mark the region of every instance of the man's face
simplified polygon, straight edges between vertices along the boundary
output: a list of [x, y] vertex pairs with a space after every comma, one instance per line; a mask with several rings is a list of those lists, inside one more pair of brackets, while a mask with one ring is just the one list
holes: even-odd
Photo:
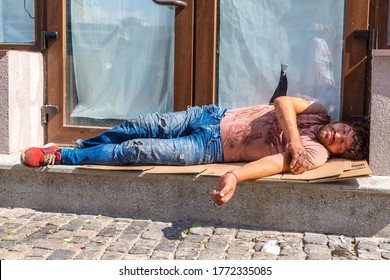
[[339, 155], [344, 153], [351, 145], [353, 141], [354, 132], [351, 126], [344, 123], [336, 123], [320, 126], [317, 132], [317, 139], [321, 144], [325, 146], [332, 155]]

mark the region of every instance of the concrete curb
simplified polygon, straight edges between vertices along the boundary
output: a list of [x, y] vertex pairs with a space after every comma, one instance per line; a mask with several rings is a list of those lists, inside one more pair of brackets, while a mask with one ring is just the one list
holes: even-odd
[[208, 194], [216, 182], [216, 178], [200, 177], [195, 180], [192, 175], [163, 175], [149, 174], [139, 178], [140, 172], [104, 171], [78, 169], [70, 166], [55, 166], [51, 168], [33, 169], [24, 167], [19, 164], [2, 161], [0, 165], [0, 178], [1, 182], [0, 193], [0, 207], [25, 207], [45, 211], [51, 211], [98, 214], [147, 219], [156, 219], [164, 221], [177, 221], [192, 220], [221, 225], [254, 226], [267, 230], [332, 233], [353, 236], [390, 236], [390, 189], [388, 177], [374, 177], [357, 179], [340, 182], [308, 184], [304, 183], [264, 182], [258, 181], [241, 183], [233, 200], [223, 207], [216, 207], [211, 201]]

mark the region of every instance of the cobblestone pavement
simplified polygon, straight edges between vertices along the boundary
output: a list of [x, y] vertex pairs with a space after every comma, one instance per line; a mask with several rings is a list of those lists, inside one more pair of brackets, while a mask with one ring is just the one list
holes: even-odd
[[311, 233], [299, 233], [268, 231], [262, 231], [254, 229], [230, 228], [202, 224], [196, 221], [186, 222], [165, 222], [101, 216], [42, 212], [23, 208], [12, 209], [6, 208], [0, 208], [0, 259], [7, 260], [22, 259], [27, 260], [34, 259], [67, 260], [65, 259], [90, 260], [100, 259], [109, 260], [142, 260], [146, 259], [163, 260], [226, 260], [295, 260], [312, 259], [316, 260], [343, 259], [368, 259], [381, 260], [390, 259], [390, 238], [380, 238], [352, 237]]

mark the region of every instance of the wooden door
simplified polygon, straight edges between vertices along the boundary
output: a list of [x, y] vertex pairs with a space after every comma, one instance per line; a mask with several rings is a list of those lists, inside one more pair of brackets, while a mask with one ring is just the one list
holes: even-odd
[[[218, 0], [186, 0], [187, 8], [176, 10], [175, 41], [175, 81], [174, 110], [184, 110], [188, 105], [199, 105], [215, 103], [215, 96], [218, 83], [216, 76], [218, 55], [217, 46]], [[356, 35], [356, 30], [365, 30], [369, 29], [370, 0], [346, 0], [345, 34], [343, 59], [344, 63], [342, 89], [342, 119], [347, 120], [352, 116], [363, 116], [368, 114], [369, 110], [369, 42]], [[78, 138], [87, 138], [107, 129], [107, 127], [75, 126], [66, 124], [65, 83], [66, 76], [65, 61], [65, 0], [58, 0], [54, 1], [46, 1], [47, 12], [45, 29], [49, 31], [59, 31], [59, 36], [57, 40], [49, 41], [45, 53], [47, 69], [47, 104], [57, 105], [61, 110], [57, 115], [49, 115], [46, 141], [52, 141], [64, 144], [71, 143]]]
[[342, 119], [347, 121], [353, 118], [369, 115], [369, 110], [370, 96], [369, 92], [370, 76], [370, 38], [363, 36], [365, 30], [369, 30], [370, 0], [346, 0], [345, 42], [344, 61], [344, 78], [342, 110]]

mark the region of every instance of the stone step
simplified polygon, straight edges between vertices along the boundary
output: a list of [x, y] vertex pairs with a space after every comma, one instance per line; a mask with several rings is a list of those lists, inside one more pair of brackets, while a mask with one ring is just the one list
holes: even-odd
[[57, 166], [36, 169], [23, 167], [19, 164], [17, 156], [4, 156], [0, 157], [0, 207], [30, 208], [42, 211], [105, 215], [165, 221], [198, 221], [206, 223], [244, 227], [257, 227], [266, 230], [301, 232], [313, 232], [351, 236], [369, 236], [390, 237], [390, 187], [389, 178], [376, 176], [329, 183], [296, 183], [255, 181], [240, 183], [233, 198], [226, 206], [218, 207], [212, 203], [209, 194], [216, 183], [217, 177], [196, 177], [192, 175], [144, 174], [138, 171], [106, 171], [81, 169], [71, 166]]

